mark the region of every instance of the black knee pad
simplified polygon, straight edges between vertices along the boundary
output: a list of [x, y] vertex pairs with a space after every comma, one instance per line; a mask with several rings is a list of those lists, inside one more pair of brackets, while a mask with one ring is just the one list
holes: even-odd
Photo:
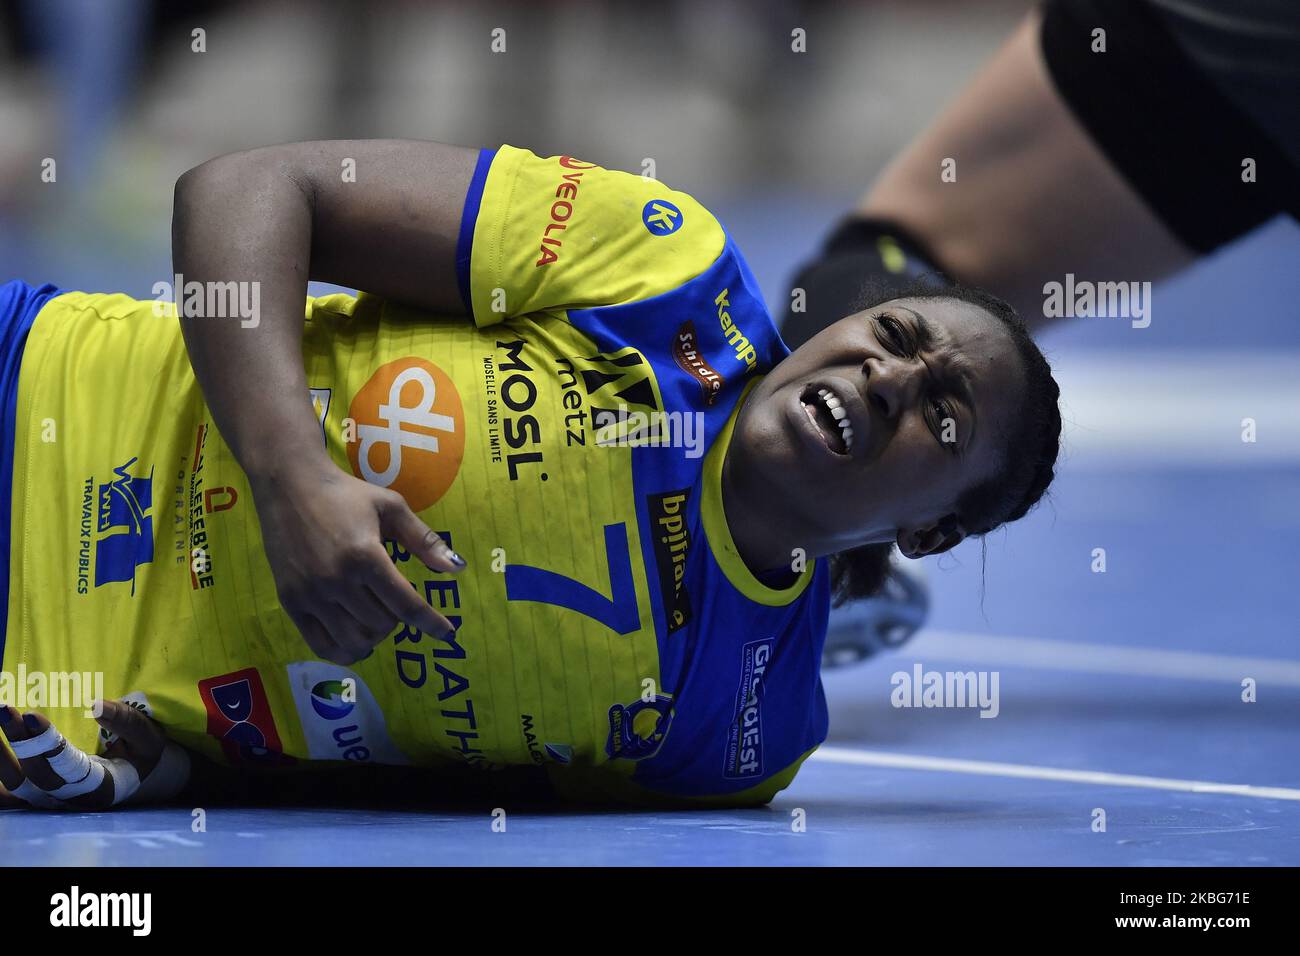
[[900, 290], [913, 287], [919, 282], [937, 285], [949, 284], [939, 266], [918, 241], [896, 225], [887, 221], [851, 216], [841, 222], [827, 240], [817, 257], [804, 265], [793, 280], [789, 306], [780, 327], [781, 338], [793, 350], [835, 321], [860, 309], [866, 292], [871, 289]]

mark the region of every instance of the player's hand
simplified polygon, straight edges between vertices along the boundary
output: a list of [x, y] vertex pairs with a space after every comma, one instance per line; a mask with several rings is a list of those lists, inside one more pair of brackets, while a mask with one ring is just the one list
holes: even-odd
[[10, 706], [0, 706], [0, 727], [8, 746], [0, 744], [0, 803], [20, 801], [31, 808], [57, 810], [97, 810], [128, 803], [157, 803], [176, 797], [188, 781], [191, 767], [188, 752], [167, 738], [159, 725], [145, 714], [120, 701], [106, 700], [97, 722], [114, 737], [102, 756], [86, 754], [64, 739], [43, 715], [35, 712], [21, 713]]
[[457, 572], [465, 566], [464, 560], [418, 518], [399, 493], [367, 484], [328, 462], [301, 465], [272, 479], [253, 480], [253, 488], [266, 551], [281, 604], [312, 650], [323, 659], [346, 666], [364, 658], [402, 623], [429, 635], [441, 636], [453, 630], [449, 621], [430, 606], [396, 568], [382, 542], [392, 538], [434, 572]]

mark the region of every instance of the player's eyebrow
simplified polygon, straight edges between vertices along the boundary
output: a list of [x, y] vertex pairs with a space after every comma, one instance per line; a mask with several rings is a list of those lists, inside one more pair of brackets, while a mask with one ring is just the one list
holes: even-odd
[[[968, 409], [970, 424], [962, 450], [968, 449], [974, 440], [978, 416], [971, 386], [970, 367], [958, 353], [954, 353], [944, 364], [946, 371], [946, 386], [951, 389]], [[918, 312], [905, 306], [897, 306], [899, 310], [908, 313], [916, 323], [918, 343], [923, 350], [933, 350], [937, 343], [939, 336], [935, 325]]]

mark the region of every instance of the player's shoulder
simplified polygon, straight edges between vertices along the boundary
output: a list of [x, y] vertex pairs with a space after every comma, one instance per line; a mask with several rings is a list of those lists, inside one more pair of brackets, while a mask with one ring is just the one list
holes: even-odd
[[480, 201], [484, 209], [494, 204], [510, 215], [489, 218], [526, 233], [512, 238], [526, 247], [532, 268], [543, 271], [580, 270], [585, 262], [600, 269], [614, 263], [629, 280], [623, 292], [629, 302], [674, 290], [707, 270], [728, 250], [727, 234], [716, 216], [690, 193], [672, 187], [651, 176], [614, 169], [571, 155], [543, 156], [507, 145], [497, 149], [486, 174]]

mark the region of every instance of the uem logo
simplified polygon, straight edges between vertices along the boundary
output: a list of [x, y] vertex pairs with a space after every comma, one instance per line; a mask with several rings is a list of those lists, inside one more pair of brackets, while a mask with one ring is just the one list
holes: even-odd
[[357, 439], [347, 445], [353, 473], [371, 483], [398, 491], [414, 511], [420, 512], [438, 501], [455, 480], [464, 455], [465, 421], [461, 398], [452, 380], [436, 365], [416, 357], [404, 357], [381, 366], [355, 394], [348, 412], [357, 424]]
[[355, 703], [346, 699], [347, 684], [340, 680], [327, 680], [316, 683], [312, 688], [310, 694], [312, 709], [325, 720], [341, 720], [353, 710]]
[[708, 362], [699, 350], [698, 338], [692, 320], [687, 320], [678, 330], [673, 342], [671, 351], [678, 366], [695, 379], [701, 388], [706, 405], [712, 405], [724, 383], [724, 379]]
[[316, 660], [288, 663], [287, 668], [289, 684], [306, 742], [308, 755], [313, 759], [345, 760], [386, 764], [408, 764], [409, 761], [390, 738], [382, 710], [366, 684], [354, 671]]
[[134, 595], [136, 567], [153, 560], [152, 488], [153, 468], [147, 476], [133, 476], [127, 472], [139, 459], [134, 457], [114, 470], [115, 480], [99, 485], [95, 579], [96, 588], [108, 582], [131, 581]]

